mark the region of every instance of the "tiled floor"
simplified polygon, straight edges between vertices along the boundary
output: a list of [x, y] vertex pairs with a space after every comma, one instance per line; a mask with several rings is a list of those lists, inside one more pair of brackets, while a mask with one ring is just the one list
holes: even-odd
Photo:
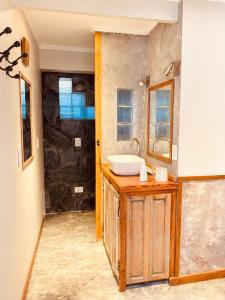
[[212, 300], [225, 300], [225, 279], [211, 281], [185, 285], [181, 286], [171, 287], [166, 284], [160, 284], [151, 286], [128, 289], [125, 293], [119, 293], [117, 285], [113, 277], [103, 246], [101, 242], [95, 243], [95, 222], [94, 213], [69, 213], [50, 216], [46, 218], [40, 243], [27, 296], [27, 300], [129, 300]]

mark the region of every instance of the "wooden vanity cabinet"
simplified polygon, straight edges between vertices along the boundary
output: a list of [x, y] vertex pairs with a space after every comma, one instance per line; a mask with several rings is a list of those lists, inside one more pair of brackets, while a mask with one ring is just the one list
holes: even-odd
[[161, 194], [145, 195], [139, 194], [141, 195], [127, 196], [127, 230], [126, 253], [126, 284], [131, 284], [157, 280], [160, 280], [169, 278], [169, 259], [170, 237], [170, 218], [171, 198], [171, 194]]
[[173, 275], [173, 263], [174, 237], [175, 211], [176, 183], [162, 186], [156, 183], [151, 183], [152, 190], [147, 186], [141, 185], [141, 189], [135, 190], [135, 186], [120, 189], [116, 181], [110, 181], [109, 173], [105, 173], [109, 176], [104, 177], [103, 200], [103, 238], [106, 251], [114, 274], [119, 284], [120, 291], [124, 291], [127, 285], [166, 279]]

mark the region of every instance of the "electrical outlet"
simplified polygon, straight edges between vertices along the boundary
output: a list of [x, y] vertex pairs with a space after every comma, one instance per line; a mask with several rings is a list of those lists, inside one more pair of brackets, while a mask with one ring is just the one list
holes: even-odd
[[81, 187], [74, 187], [74, 192], [77, 193], [83, 193], [83, 186], [79, 186]]
[[75, 138], [75, 142], [74, 140], [75, 143], [75, 147], [81, 147], [81, 138]]

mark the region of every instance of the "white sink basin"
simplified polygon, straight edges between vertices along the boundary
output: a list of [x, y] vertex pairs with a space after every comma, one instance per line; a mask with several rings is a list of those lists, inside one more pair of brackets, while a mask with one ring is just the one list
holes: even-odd
[[139, 157], [140, 156], [132, 155], [110, 155], [112, 156], [108, 156], [107, 158], [109, 162], [110, 168], [115, 174], [120, 175], [128, 176], [131, 175], [138, 175], [140, 172], [141, 163], [145, 160]]

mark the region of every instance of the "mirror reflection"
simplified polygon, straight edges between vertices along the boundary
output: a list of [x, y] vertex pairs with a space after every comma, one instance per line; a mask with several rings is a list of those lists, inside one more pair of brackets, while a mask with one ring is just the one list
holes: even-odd
[[172, 162], [172, 140], [173, 112], [174, 82], [175, 81], [171, 80], [155, 86], [154, 86], [149, 89], [148, 117], [148, 155], [166, 162]]
[[23, 168], [24, 168], [31, 162], [33, 158], [32, 147], [32, 132], [31, 123], [32, 125], [31, 118], [31, 86], [28, 80], [22, 75], [21, 74], [20, 81], [20, 93], [21, 115], [21, 120], [22, 142], [22, 150], [23, 164]]

